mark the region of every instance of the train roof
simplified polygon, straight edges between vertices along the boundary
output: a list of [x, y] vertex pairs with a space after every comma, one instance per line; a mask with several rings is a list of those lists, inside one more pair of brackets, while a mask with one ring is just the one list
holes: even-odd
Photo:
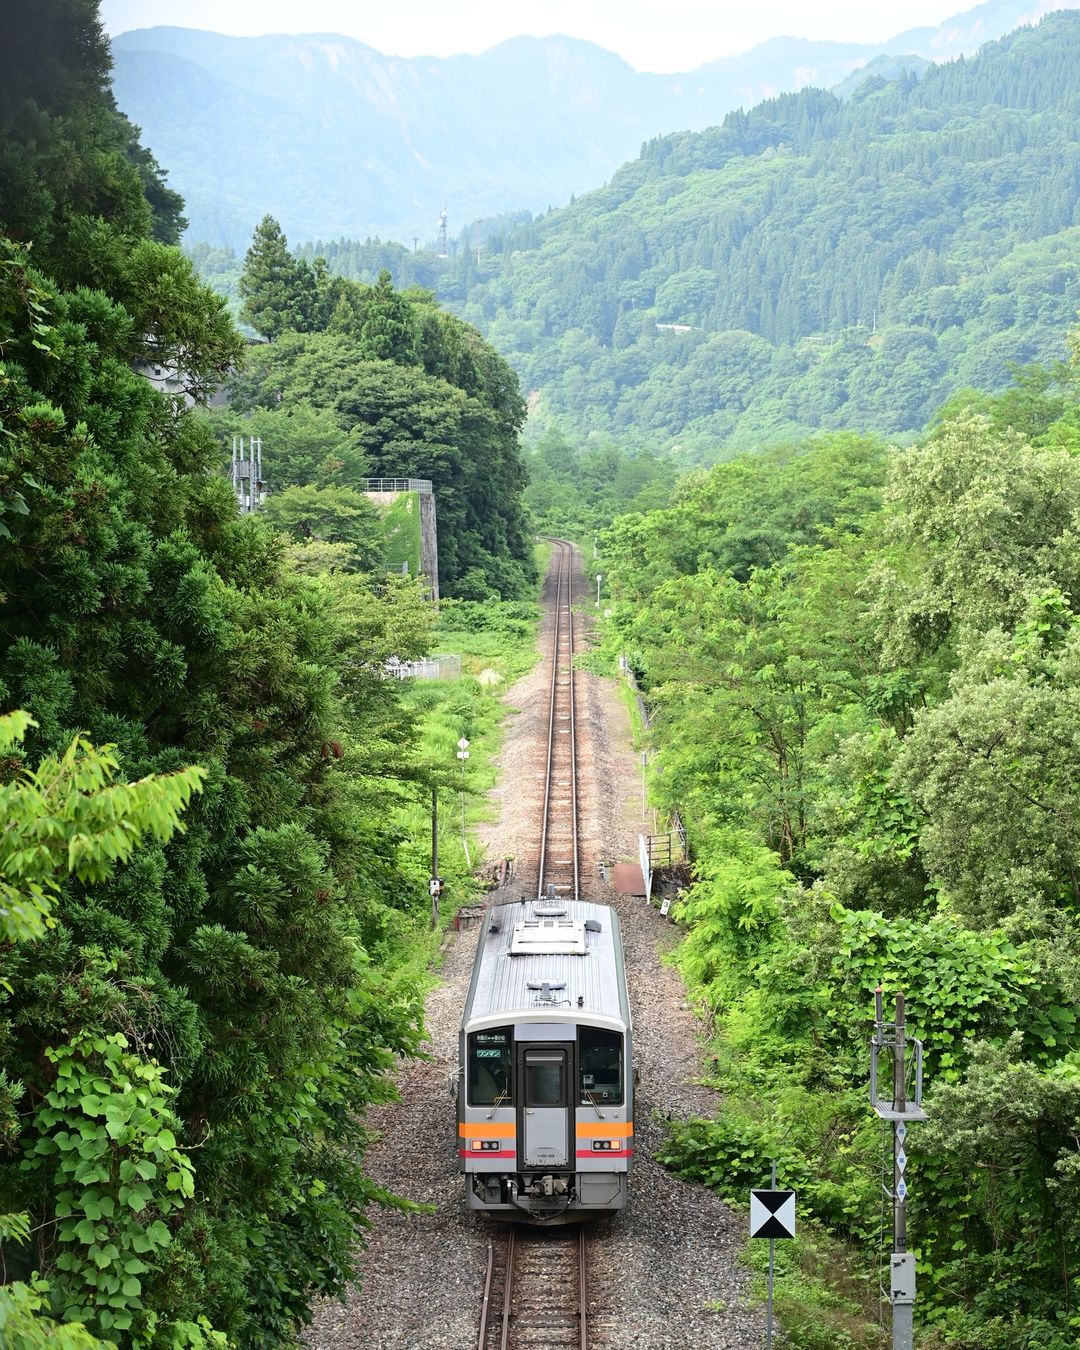
[[485, 916], [463, 1019], [463, 1027], [530, 1021], [549, 1023], [565, 1019], [629, 1028], [630, 1018], [618, 915], [608, 906], [581, 901], [544, 899], [494, 906]]

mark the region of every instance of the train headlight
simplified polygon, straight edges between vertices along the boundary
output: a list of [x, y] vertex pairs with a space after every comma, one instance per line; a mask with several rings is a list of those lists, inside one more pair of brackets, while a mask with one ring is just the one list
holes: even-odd
[[592, 1144], [593, 1151], [616, 1151], [619, 1147], [619, 1142], [612, 1139], [606, 1140], [594, 1140]]
[[471, 1143], [471, 1150], [478, 1152], [495, 1152], [499, 1151], [500, 1145], [498, 1140], [474, 1140]]

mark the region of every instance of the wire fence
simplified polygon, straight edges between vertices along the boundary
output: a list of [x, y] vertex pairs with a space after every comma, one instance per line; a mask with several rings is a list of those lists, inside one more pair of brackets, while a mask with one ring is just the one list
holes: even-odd
[[410, 678], [425, 679], [454, 679], [461, 675], [461, 654], [447, 654], [405, 663], [392, 658], [387, 664], [386, 669], [388, 676], [402, 680]]

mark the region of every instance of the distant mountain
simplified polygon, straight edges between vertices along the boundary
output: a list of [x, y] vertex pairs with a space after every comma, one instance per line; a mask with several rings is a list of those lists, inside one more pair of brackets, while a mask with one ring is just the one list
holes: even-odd
[[811, 84], [831, 88], [880, 55], [949, 60], [1060, 5], [1048, 0], [991, 0], [935, 28], [914, 29], [878, 46], [776, 38], [739, 57], [715, 61], [683, 75], [636, 74], [624, 60], [588, 42], [562, 37], [513, 39], [477, 56], [404, 59], [386, 56], [357, 41], [332, 34], [241, 38], [170, 27], [130, 31], [113, 40], [116, 98], [187, 201], [191, 240], [245, 248], [255, 223], [268, 211], [278, 218], [293, 241], [374, 235], [429, 243], [440, 208], [450, 209], [452, 230], [478, 217], [524, 208], [538, 212], [601, 184], [647, 140], [661, 133], [714, 126], [729, 110]]
[[[481, 260], [461, 251], [438, 279], [438, 289], [519, 371], [535, 417], [630, 445], [660, 446], [699, 462], [832, 429], [913, 435], [961, 387], [998, 391], [1010, 383], [1014, 364], [1051, 363], [1065, 356], [1065, 337], [1080, 310], [1080, 12], [1071, 10], [983, 46], [976, 56], [889, 81], [870, 79], [848, 99], [811, 88], [729, 114], [721, 127], [654, 139], [605, 186], [485, 244]], [[350, 261], [349, 250], [329, 250], [331, 268]]]
[[908, 72], [920, 77], [929, 69], [932, 63], [921, 57], [910, 55], [882, 55], [874, 58], [831, 89], [836, 96], [843, 99], [851, 98], [860, 89], [865, 91], [871, 83], [894, 80]]

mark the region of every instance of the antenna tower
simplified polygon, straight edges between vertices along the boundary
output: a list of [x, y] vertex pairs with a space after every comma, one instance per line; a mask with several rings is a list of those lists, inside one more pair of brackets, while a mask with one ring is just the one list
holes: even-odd
[[445, 206], [440, 212], [438, 224], [438, 231], [436, 245], [436, 253], [438, 257], [445, 258], [448, 256], [447, 236], [447, 222], [448, 214]]
[[248, 437], [246, 446], [243, 435], [233, 435], [230, 475], [241, 513], [251, 513], [266, 501], [266, 484], [263, 478], [261, 437]]

